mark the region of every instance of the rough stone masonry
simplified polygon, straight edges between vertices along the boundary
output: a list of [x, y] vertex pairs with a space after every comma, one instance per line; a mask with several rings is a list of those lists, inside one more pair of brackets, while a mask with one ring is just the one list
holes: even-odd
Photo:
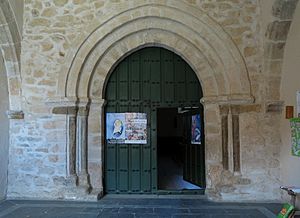
[[[87, 0], [25, 0], [23, 35], [21, 50], [21, 108], [24, 114], [24, 119], [10, 120], [10, 136], [8, 182], [8, 198], [78, 199], [95, 199], [103, 194], [102, 174], [103, 158], [103, 105], [105, 101], [101, 95], [110, 71], [118, 62], [132, 51], [150, 45], [165, 47], [177, 53], [189, 63], [196, 73], [202, 85], [204, 97], [202, 101], [205, 108], [206, 164], [207, 196], [212, 199], [221, 200], [280, 200], [278, 189], [280, 181], [279, 156], [280, 147], [279, 120], [280, 113], [279, 90], [280, 75], [272, 76], [271, 84], [265, 82], [272, 70], [280, 68], [285, 40], [289, 27], [289, 23], [284, 15], [265, 30], [261, 28], [262, 24], [262, 9], [260, 0], [186, 0], [182, 1], [154, 0], [143, 1], [137, 0]], [[274, 17], [279, 14], [278, 10], [286, 7], [276, 1], [274, 12]], [[271, 112], [267, 111], [269, 104], [279, 106]], [[293, 1], [295, 6], [287, 7], [293, 12], [297, 1]], [[76, 176], [80, 176], [80, 182], [76, 184]], [[82, 153], [71, 152], [75, 148]]]

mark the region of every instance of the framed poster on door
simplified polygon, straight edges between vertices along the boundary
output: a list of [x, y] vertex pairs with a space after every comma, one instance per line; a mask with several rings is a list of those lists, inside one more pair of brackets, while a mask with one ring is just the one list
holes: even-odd
[[109, 144], [147, 144], [147, 118], [146, 113], [106, 113], [106, 139]]

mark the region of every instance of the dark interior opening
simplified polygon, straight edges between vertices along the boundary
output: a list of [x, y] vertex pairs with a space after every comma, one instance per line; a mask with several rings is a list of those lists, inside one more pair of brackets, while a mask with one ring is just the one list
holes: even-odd
[[174, 190], [199, 189], [201, 188], [183, 179], [185, 160], [185, 149], [186, 149], [184, 137], [186, 133], [184, 132], [185, 130], [183, 123], [184, 121], [182, 116], [178, 112], [178, 108], [158, 108], [157, 111], [157, 136], [158, 178], [158, 190]]

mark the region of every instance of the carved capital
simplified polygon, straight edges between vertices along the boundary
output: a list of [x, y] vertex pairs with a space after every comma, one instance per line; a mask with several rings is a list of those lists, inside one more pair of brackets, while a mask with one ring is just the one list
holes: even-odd
[[243, 105], [221, 105], [219, 106], [220, 110], [220, 114], [223, 116], [228, 114], [230, 108], [231, 115], [232, 114], [237, 115], [242, 113], [257, 112], [257, 113], [261, 112], [261, 108], [262, 108], [260, 104], [247, 104]]
[[243, 94], [239, 95], [229, 95], [211, 96], [206, 96], [202, 98], [201, 98], [200, 102], [203, 104], [210, 104], [229, 105], [238, 105], [251, 104], [254, 102], [254, 98], [251, 95]]
[[280, 113], [283, 111], [284, 103], [283, 101], [270, 101], [266, 103], [266, 112], [269, 113], [269, 112]]
[[231, 112], [233, 115], [237, 115], [240, 114], [240, 106], [238, 105], [232, 105], [231, 107], [230, 105]]
[[72, 106], [68, 107], [57, 107], [53, 108], [52, 113], [55, 114], [64, 114], [73, 115], [75, 116], [77, 112], [77, 110], [78, 110], [76, 106]]
[[57, 97], [48, 98], [46, 102], [46, 105], [56, 107], [64, 107], [75, 106], [78, 100], [77, 97], [61, 97], [57, 96]]
[[70, 115], [74, 115], [74, 117], [77, 113], [78, 108], [74, 106], [72, 107], [68, 107], [67, 110], [67, 114]]
[[78, 111], [78, 115], [81, 116], [88, 116], [89, 112], [89, 107], [79, 107]]
[[229, 106], [225, 105], [220, 105], [219, 107], [220, 111], [220, 115], [223, 116], [227, 116], [229, 112]]
[[91, 98], [90, 102], [91, 100], [91, 105], [95, 105], [104, 106], [106, 102], [105, 99], [99, 98]]

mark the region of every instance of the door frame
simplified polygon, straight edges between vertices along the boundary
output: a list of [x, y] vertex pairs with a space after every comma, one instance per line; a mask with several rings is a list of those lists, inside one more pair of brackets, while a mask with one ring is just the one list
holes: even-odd
[[[205, 194], [206, 186], [202, 189], [195, 189], [169, 190], [159, 189], [158, 184], [158, 166], [157, 157], [156, 159], [156, 166], [157, 172], [156, 174], [157, 180], [156, 182], [157, 190], [155, 194], [166, 195], [176, 195], [180, 194], [185, 195], [203, 195]], [[176, 107], [176, 104], [162, 105], [160, 107], [156, 107], [155, 109], [156, 123], [156, 129], [155, 133], [156, 143], [158, 139], [157, 129], [158, 131], [157, 113], [158, 113], [157, 109], [161, 108], [180, 108], [180, 107], [185, 108], [191, 108], [195, 109], [195, 107], [197, 107], [199, 109], [202, 116], [201, 123], [203, 130], [203, 137], [202, 141], [204, 142], [203, 147], [204, 145], [204, 153], [205, 151], [205, 138], [204, 131], [205, 128], [204, 123], [204, 115], [203, 117], [204, 112], [204, 108], [199, 102], [199, 105], [198, 106], [182, 106], [178, 107], [178, 104]], [[157, 142], [155, 145], [156, 154], [156, 158], [158, 155], [158, 151]], [[205, 160], [203, 161], [204, 165], [204, 176], [206, 176], [205, 173]], [[204, 179], [204, 183], [206, 183], [205, 177]], [[151, 134], [151, 138], [152, 140], [152, 136]], [[205, 159], [205, 154], [204, 157]]]
[[[182, 103], [153, 103], [150, 105], [151, 117], [152, 120], [155, 116], [156, 124], [154, 129], [150, 128], [151, 152], [151, 193], [142, 193], [145, 194], [205, 194], [205, 189], [193, 190], [158, 190], [158, 178], [157, 149], [157, 108], [165, 108], [194, 107], [201, 107], [203, 114], [204, 114], [204, 108], [199, 99], [199, 103], [188, 105], [184, 104], [188, 102]], [[146, 47], [142, 47], [133, 51], [129, 52], [125, 57], [123, 57], [117, 62], [115, 64], [109, 73], [108, 77], [105, 81], [103, 91], [103, 95], [104, 103], [102, 109], [102, 122], [103, 126], [102, 131], [103, 135], [102, 140], [103, 138], [103, 152], [102, 159], [103, 157], [102, 166], [102, 171], [103, 193], [107, 195], [106, 190], [105, 174], [107, 154], [106, 141], [106, 115], [107, 101], [106, 97], [107, 85], [109, 82], [110, 77], [120, 63], [125, 59], [134, 53], [145, 48], [153, 47], [165, 49], [180, 57], [192, 70], [196, 77], [200, 85], [201, 92], [202, 94], [202, 87], [196, 73], [189, 63], [184, 60], [183, 58], [173, 51], [159, 46], [148, 46]], [[204, 115], [203, 116], [203, 128], [205, 128], [204, 123]], [[153, 188], [153, 184], [155, 184], [156, 188]], [[207, 167], [204, 166], [204, 172]], [[205, 157], [204, 159], [204, 165], [205, 165]], [[206, 182], [206, 177], [204, 181]], [[205, 171], [204, 174], [206, 176]]]

